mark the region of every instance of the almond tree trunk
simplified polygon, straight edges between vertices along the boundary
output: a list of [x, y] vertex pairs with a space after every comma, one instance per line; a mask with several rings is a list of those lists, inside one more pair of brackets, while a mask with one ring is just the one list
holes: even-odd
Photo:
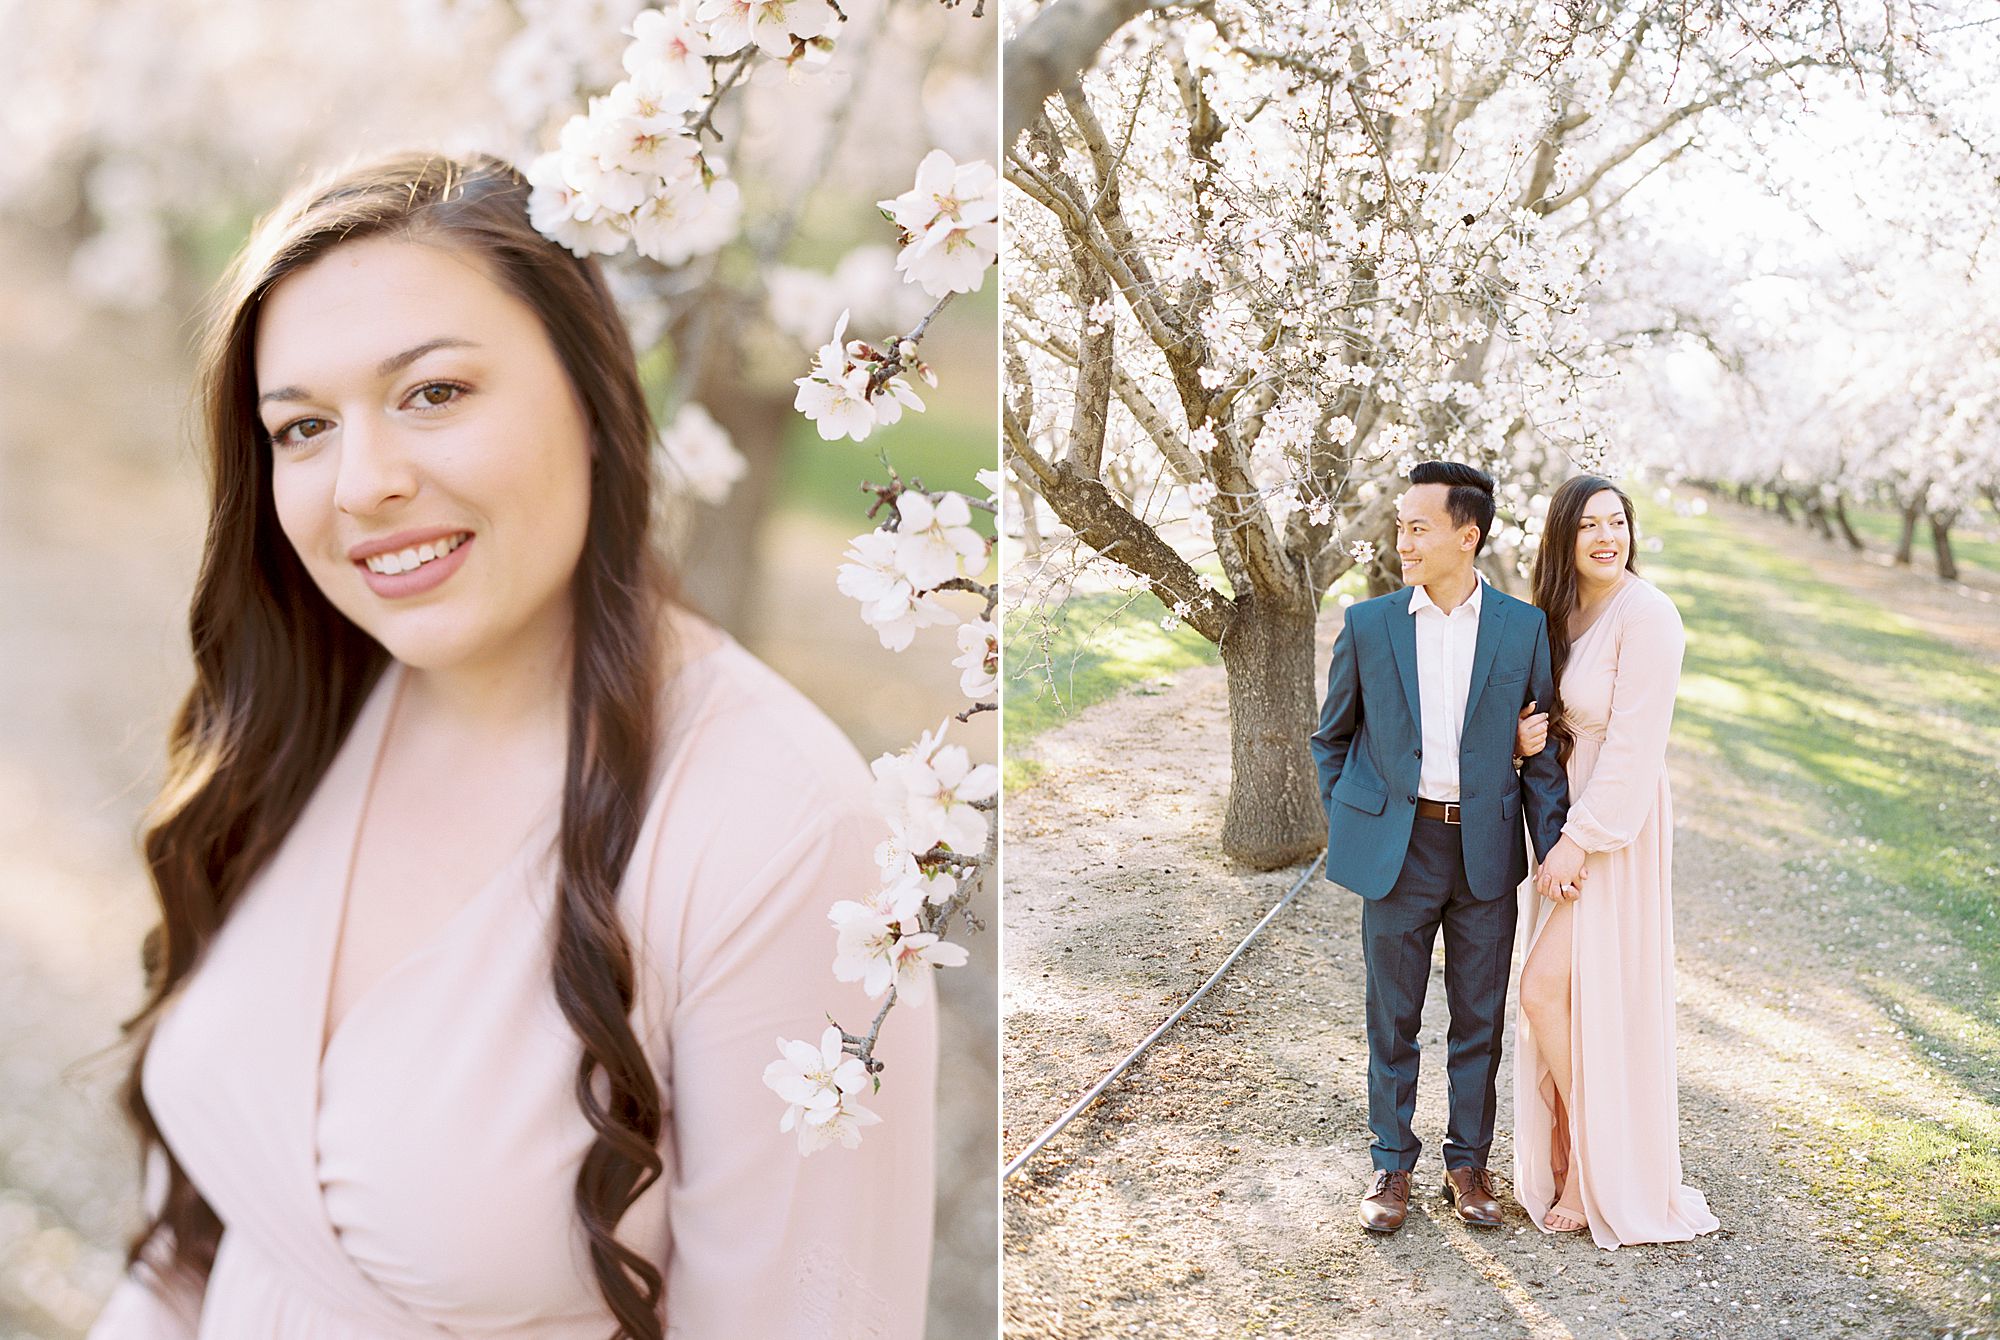
[[1851, 549], [1859, 552], [1865, 548], [1863, 542], [1854, 530], [1846, 513], [1843, 498], [1836, 497], [1831, 513], [1832, 517], [1838, 528], [1842, 537]]
[[1949, 540], [1950, 521], [1931, 513], [1929, 517], [1937, 572], [1940, 579], [1948, 581], [1958, 581], [1959, 572]]
[[1327, 829], [1308, 741], [1317, 723], [1319, 696], [1314, 676], [1316, 618], [1311, 610], [1293, 610], [1251, 593], [1240, 599], [1219, 649], [1227, 677], [1230, 714], [1232, 780], [1221, 841], [1226, 854], [1257, 869], [1273, 869], [1307, 860], [1325, 845]]
[[1904, 505], [1901, 510], [1901, 529], [1894, 557], [1894, 563], [1899, 566], [1911, 566], [1915, 533], [1921, 513], [1921, 505]]

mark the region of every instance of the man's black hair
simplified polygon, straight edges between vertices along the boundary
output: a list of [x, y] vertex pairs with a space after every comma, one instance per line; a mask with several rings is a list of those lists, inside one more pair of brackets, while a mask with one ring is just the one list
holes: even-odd
[[1429, 461], [1418, 464], [1407, 477], [1411, 485], [1442, 484], [1448, 486], [1447, 511], [1454, 525], [1476, 524], [1479, 532], [1475, 547], [1475, 557], [1482, 550], [1495, 518], [1494, 480], [1485, 472], [1462, 462]]

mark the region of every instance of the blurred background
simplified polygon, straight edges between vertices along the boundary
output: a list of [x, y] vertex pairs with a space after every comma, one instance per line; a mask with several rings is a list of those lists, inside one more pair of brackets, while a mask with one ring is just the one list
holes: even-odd
[[[0, 1336], [60, 1340], [82, 1335], [119, 1273], [123, 1240], [139, 1220], [134, 1152], [111, 1096], [125, 1067], [117, 1026], [140, 1002], [139, 939], [155, 915], [135, 844], [138, 817], [158, 781], [169, 716], [189, 681], [185, 618], [204, 521], [203, 481], [187, 398], [200, 300], [258, 215], [309, 170], [381, 148], [488, 150], [525, 164], [571, 115], [617, 80], [634, 2], [375, 0], [269, 5], [240, 0], [0, 6], [0, 433]], [[922, 390], [929, 409], [860, 443], [825, 443], [792, 409], [793, 383], [848, 306], [858, 338], [907, 330], [930, 304], [893, 273], [895, 233], [873, 204], [907, 190], [928, 149], [993, 161], [995, 21], [933, 4], [848, 0], [832, 64], [789, 72], [764, 62], [726, 106], [721, 153], [745, 192], [744, 234], [720, 253], [670, 272], [628, 254], [609, 261], [661, 422], [696, 400], [728, 431], [745, 470], [721, 504], [682, 498], [670, 526], [695, 599], [840, 722], [866, 757], [902, 748], [962, 706], [952, 628], [924, 629], [904, 654], [887, 653], [834, 582], [846, 542], [872, 525], [861, 483], [902, 476], [982, 495], [973, 472], [995, 465], [995, 283], [944, 310], [923, 345], [943, 384]], [[944, 1037], [932, 1337], [990, 1336], [995, 1308], [996, 941], [990, 888], [973, 905], [989, 929], [968, 937], [971, 964], [940, 976]], [[991, 716], [952, 731], [980, 762], [995, 757]]]

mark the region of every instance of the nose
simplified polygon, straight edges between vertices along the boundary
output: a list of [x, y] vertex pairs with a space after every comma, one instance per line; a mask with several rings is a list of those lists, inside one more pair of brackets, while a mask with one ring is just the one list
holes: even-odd
[[407, 501], [417, 490], [417, 478], [411, 461], [397, 434], [387, 426], [353, 421], [343, 425], [334, 503], [343, 512], [356, 517], [367, 517], [398, 501]]

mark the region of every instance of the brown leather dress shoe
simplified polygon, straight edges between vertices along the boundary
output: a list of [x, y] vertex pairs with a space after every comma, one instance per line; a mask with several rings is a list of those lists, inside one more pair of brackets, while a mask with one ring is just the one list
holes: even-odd
[[1490, 1173], [1485, 1167], [1448, 1169], [1445, 1174], [1445, 1193], [1461, 1220], [1472, 1225], [1484, 1227], [1498, 1227], [1503, 1225], [1503, 1211], [1493, 1189]]
[[1378, 1171], [1374, 1175], [1369, 1189], [1359, 1205], [1359, 1217], [1363, 1226], [1371, 1231], [1382, 1233], [1392, 1232], [1401, 1227], [1407, 1217], [1411, 1175], [1408, 1171]]

